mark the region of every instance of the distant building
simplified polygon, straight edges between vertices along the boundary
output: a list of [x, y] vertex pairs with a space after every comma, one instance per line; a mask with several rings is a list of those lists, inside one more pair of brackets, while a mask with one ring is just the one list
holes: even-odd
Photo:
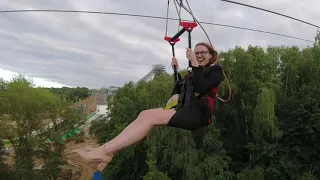
[[108, 106], [106, 105], [97, 105], [96, 114], [108, 114]]
[[96, 96], [89, 96], [89, 97], [78, 102], [73, 105], [79, 110], [85, 113], [87, 116], [91, 114], [96, 111], [97, 105], [97, 101], [98, 97]]
[[165, 67], [164, 65], [160, 64], [155, 64], [157, 65], [153, 65], [153, 67], [149, 73], [147, 74], [133, 85], [136, 87], [140, 82], [144, 81], [147, 82], [153, 80], [154, 77], [158, 75], [166, 72]]
[[108, 88], [108, 96], [113, 96], [119, 88], [119, 87], [112, 86]]

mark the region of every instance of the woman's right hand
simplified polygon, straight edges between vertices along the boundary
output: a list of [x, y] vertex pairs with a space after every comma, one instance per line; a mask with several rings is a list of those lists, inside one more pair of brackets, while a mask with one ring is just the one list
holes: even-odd
[[173, 56], [171, 64], [172, 68], [174, 68], [178, 69], [179, 67], [177, 59], [174, 57]]

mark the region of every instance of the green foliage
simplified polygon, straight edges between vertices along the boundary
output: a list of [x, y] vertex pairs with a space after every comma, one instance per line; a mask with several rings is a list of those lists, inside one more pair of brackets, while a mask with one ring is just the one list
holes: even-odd
[[[2, 132], [0, 138], [8, 138], [15, 149], [14, 154], [13, 179], [57, 179], [60, 175], [61, 169], [60, 165], [66, 162], [61, 160], [64, 147], [61, 137], [63, 134], [72, 129], [76, 121], [84, 118], [72, 108], [72, 103], [55, 95], [43, 88], [34, 88], [32, 82], [24, 76], [18, 75], [10, 82], [2, 82], [0, 86], [0, 98], [4, 103], [0, 103], [0, 124]], [[44, 168], [40, 171], [34, 171], [35, 164], [34, 161], [35, 158], [42, 158], [45, 163]], [[47, 137], [54, 141], [54, 145], [46, 144]]]
[[60, 177], [61, 173], [62, 170], [60, 166], [65, 164], [67, 163], [63, 160], [62, 159], [62, 153], [64, 148], [63, 144], [59, 143], [56, 143], [54, 146], [54, 151], [51, 150], [51, 145], [49, 144], [41, 145], [43, 146], [39, 149], [35, 151], [36, 157], [41, 158], [45, 163], [43, 167], [44, 168], [40, 170], [40, 177], [44, 179], [58, 179], [56, 178]]
[[148, 161], [146, 161], [148, 165], [149, 171], [144, 177], [143, 175], [143, 180], [170, 180], [170, 179], [167, 175], [167, 174], [162, 172], [158, 170], [157, 165], [156, 153], [155, 148], [149, 148], [147, 154], [148, 152], [147, 160]]
[[314, 175], [312, 171], [310, 171], [303, 173], [303, 174], [299, 180], [317, 180], [318, 178]]
[[5, 160], [1, 157], [4, 155], [5, 155], [5, 149], [4, 144], [2, 139], [0, 139], [0, 179], [11, 179], [11, 174], [9, 169], [7, 165], [3, 162]]
[[256, 166], [254, 169], [246, 170], [245, 170], [241, 173], [237, 174], [236, 179], [239, 180], [264, 180], [264, 169], [260, 167]]
[[275, 135], [275, 128], [276, 130], [275, 123], [275, 111], [274, 113], [275, 96], [273, 90], [270, 90], [266, 88], [262, 88], [262, 92], [258, 95], [256, 108], [254, 109], [253, 116], [253, 126], [252, 131], [253, 129], [253, 135], [256, 141], [258, 141], [262, 138], [264, 137], [271, 136], [273, 139]]
[[62, 98], [66, 99], [75, 103], [76, 102], [84, 99], [88, 97], [89, 95], [89, 89], [85, 87], [77, 87], [75, 88], [64, 87], [60, 88], [44, 88], [47, 89], [52, 93]]

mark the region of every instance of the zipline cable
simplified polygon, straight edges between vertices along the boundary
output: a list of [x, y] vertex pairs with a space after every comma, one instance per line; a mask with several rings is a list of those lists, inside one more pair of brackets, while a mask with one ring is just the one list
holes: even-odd
[[[165, 33], [165, 36], [167, 36], [168, 28], [167, 29], [168, 25], [168, 19], [166, 19]], [[167, 18], [169, 14], [169, 10], [170, 0], [168, 0], [167, 3], [167, 13], [166, 11]]]
[[[80, 13], [95, 14], [112, 15], [125, 16], [138, 17], [147, 18], [169, 20], [176, 20], [180, 21], [182, 19], [173, 18], [169, 18], [157, 16], [145, 15], [136, 14], [122, 13], [103, 12], [101, 11], [91, 11], [71, 10], [55, 10], [43, 9], [39, 9], [37, 10], [4, 10], [0, 11], [0, 14], [8, 13], [12, 13], [31, 12], [50, 12], [69, 13]], [[303, 41], [314, 43], [314, 41], [297, 37], [287, 35], [278, 33], [261, 30], [236, 26], [223, 24], [207, 22], [203, 22], [199, 21], [199, 23], [204, 24], [216, 26], [226, 27], [230, 28], [239, 29], [250, 31], [258, 32], [262, 33], [275, 35]]]
[[315, 27], [320, 28], [320, 26], [318, 26], [314, 24], [298, 19], [290, 16], [286, 15], [276, 12], [269, 10], [254, 6], [246, 4], [233, 1], [227, 0], [220, 0], [222, 1], [235, 4], [248, 7], [251, 8], [257, 9], [263, 11], [264, 11], [275, 14], [288, 18], [304, 23]]
[[[178, 6], [176, 1], [173, 1], [177, 12], [177, 14], [179, 18], [178, 31], [180, 31], [180, 25], [179, 25], [182, 20], [181, 17], [181, 5], [178, 11]], [[168, 15], [167, 18], [168, 20]]]

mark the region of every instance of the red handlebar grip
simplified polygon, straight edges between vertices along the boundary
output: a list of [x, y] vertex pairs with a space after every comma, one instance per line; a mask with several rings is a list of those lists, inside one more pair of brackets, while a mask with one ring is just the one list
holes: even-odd
[[196, 26], [197, 28], [197, 23], [195, 22], [180, 22], [180, 26], [184, 27], [186, 30], [191, 30], [192, 31]]
[[171, 43], [175, 44], [177, 42], [181, 40], [179, 38], [176, 38], [173, 42], [171, 41], [172, 37], [165, 36], [167, 37], [163, 38], [167, 41], [171, 44]]

